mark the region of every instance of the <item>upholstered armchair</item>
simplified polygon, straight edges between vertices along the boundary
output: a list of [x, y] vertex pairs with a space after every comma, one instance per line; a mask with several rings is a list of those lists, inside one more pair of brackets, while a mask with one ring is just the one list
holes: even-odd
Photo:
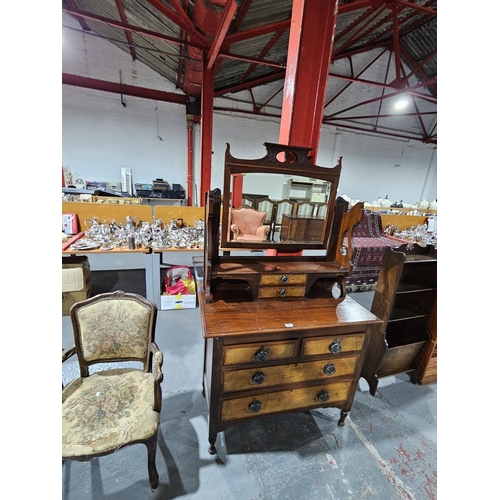
[[[136, 294], [119, 291], [101, 294], [77, 303], [70, 308], [70, 315], [73, 327], [75, 345], [63, 353], [62, 362], [76, 354], [81, 375], [62, 388], [62, 459], [84, 461], [112, 453], [126, 446], [143, 442], [147, 448], [149, 481], [153, 489], [158, 488], [159, 480], [155, 460], [162, 399], [161, 389], [163, 356], [154, 340], [157, 312], [157, 305]], [[134, 367], [128, 362], [141, 362], [142, 369]], [[104, 367], [91, 367], [98, 363], [105, 363]]]
[[232, 240], [243, 241], [265, 241], [269, 232], [270, 227], [262, 224], [268, 212], [263, 211], [258, 211], [252, 208], [243, 206], [237, 209], [231, 208], [231, 221], [230, 228], [232, 236]]

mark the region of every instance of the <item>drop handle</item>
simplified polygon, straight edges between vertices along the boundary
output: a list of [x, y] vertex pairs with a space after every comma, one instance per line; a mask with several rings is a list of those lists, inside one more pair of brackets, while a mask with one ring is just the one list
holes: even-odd
[[321, 402], [324, 402], [328, 400], [329, 398], [329, 394], [327, 390], [322, 390], [316, 395], [316, 399]]
[[264, 373], [260, 372], [257, 372], [252, 375], [251, 380], [253, 384], [258, 385], [262, 384], [265, 380], [265, 376]]
[[265, 362], [269, 360], [269, 355], [268, 351], [264, 348], [261, 348], [255, 353], [254, 358], [255, 360], [259, 362]]
[[280, 289], [278, 293], [280, 297], [285, 297], [287, 292], [286, 291], [285, 289]]
[[253, 400], [248, 406], [249, 411], [252, 413], [257, 413], [261, 411], [261, 402], [257, 400]]
[[335, 340], [329, 345], [328, 350], [333, 354], [337, 354], [341, 352], [342, 351], [342, 347], [340, 342], [337, 340]]
[[284, 275], [282, 276], [281, 277], [281, 283], [286, 284], [288, 284], [289, 280], [288, 276]]

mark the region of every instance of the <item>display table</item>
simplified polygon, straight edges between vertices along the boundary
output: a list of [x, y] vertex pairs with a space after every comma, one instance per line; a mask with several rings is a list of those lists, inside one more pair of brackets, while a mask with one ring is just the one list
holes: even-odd
[[75, 250], [71, 248], [71, 245], [80, 238], [84, 236], [85, 232], [80, 232], [62, 245], [62, 255], [103, 255], [130, 254], [144, 254], [145, 279], [146, 287], [146, 298], [156, 304], [159, 309], [161, 306], [161, 297], [162, 291], [160, 275], [160, 271], [162, 263], [161, 258], [162, 253], [171, 252], [202, 252], [204, 248], [194, 249], [187, 248], [185, 249], [176, 248], [160, 249], [154, 250], [148, 247], [144, 248], [129, 249], [125, 247], [115, 248], [111, 250], [105, 251], [99, 249], [85, 250]]

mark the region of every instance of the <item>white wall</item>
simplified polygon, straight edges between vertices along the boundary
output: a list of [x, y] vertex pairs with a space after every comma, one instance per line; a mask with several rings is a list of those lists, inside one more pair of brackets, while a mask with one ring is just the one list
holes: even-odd
[[[121, 167], [132, 167], [133, 183], [151, 183], [154, 178], [162, 178], [171, 184], [178, 183], [187, 188], [187, 136], [184, 106], [124, 96], [126, 107], [122, 106], [120, 95], [63, 85], [62, 92], [62, 162], [71, 172], [74, 179], [115, 182], [120, 181]], [[343, 168], [338, 193], [368, 202], [387, 195], [392, 202], [402, 200], [406, 203], [414, 203], [424, 197], [430, 201], [437, 197], [437, 157], [434, 145], [426, 145], [416, 141], [385, 138], [323, 126], [321, 134], [317, 163], [323, 166], [335, 166], [338, 156], [343, 156]], [[173, 85], [107, 41], [72, 31], [63, 30], [62, 72], [116, 82], [120, 82], [120, 70], [123, 83], [171, 92], [179, 92]], [[259, 158], [265, 154], [263, 142], [278, 142], [279, 119], [216, 111], [214, 118], [211, 188], [222, 187], [224, 154], [226, 143], [230, 143], [233, 156], [244, 158]], [[200, 147], [199, 126], [195, 126], [194, 139], [195, 167], [193, 183], [198, 191], [200, 187]], [[62, 25], [76, 26], [75, 21], [65, 16]], [[193, 195], [194, 204], [201, 204], [199, 191]], [[157, 126], [156, 105], [158, 105], [158, 131]]]

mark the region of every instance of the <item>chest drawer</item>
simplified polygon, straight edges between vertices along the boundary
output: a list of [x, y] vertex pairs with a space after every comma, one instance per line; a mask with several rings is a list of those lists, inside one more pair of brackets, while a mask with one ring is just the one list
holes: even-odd
[[222, 361], [223, 365], [230, 365], [248, 363], [253, 363], [260, 364], [265, 362], [291, 358], [295, 356], [297, 340], [286, 340], [288, 341], [258, 343], [224, 346], [222, 350]]
[[346, 401], [348, 399], [352, 383], [352, 380], [341, 380], [325, 384], [325, 383], [303, 388], [272, 392], [255, 396], [250, 396], [221, 400], [221, 421], [228, 421], [249, 418], [259, 415], [263, 415], [281, 412], [290, 410], [305, 409], [311, 407], [320, 407], [322, 404], [327, 405], [334, 403]]
[[318, 355], [335, 354], [333, 355], [350, 352], [361, 351], [364, 343], [365, 335], [364, 333], [345, 335], [336, 337], [335, 335], [305, 339], [303, 343], [301, 355], [304, 356]]
[[263, 299], [270, 299], [291, 298], [304, 297], [305, 291], [305, 286], [280, 286], [276, 287], [271, 286], [267, 287], [260, 287], [258, 293], [258, 298]]
[[324, 379], [332, 379], [347, 376], [353, 376], [359, 355], [352, 355], [338, 358], [331, 361], [317, 361], [298, 363], [281, 366], [267, 366], [238, 370], [226, 370], [222, 372], [223, 386], [223, 392], [230, 392], [244, 390], [255, 389], [261, 387], [271, 387], [286, 384], [294, 384]]
[[260, 276], [260, 286], [271, 286], [294, 285], [305, 285], [307, 276], [308, 275], [302, 274], [264, 274]]

